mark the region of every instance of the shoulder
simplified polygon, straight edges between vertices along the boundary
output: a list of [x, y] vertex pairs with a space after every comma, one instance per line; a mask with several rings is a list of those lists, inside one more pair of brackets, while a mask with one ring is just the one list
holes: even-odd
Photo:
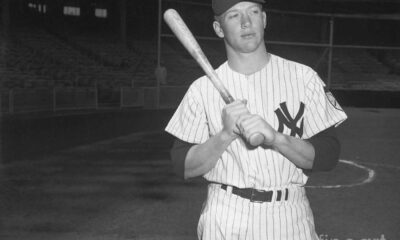
[[281, 60], [276, 60], [286, 63], [291, 72], [295, 72], [297, 81], [298, 80], [300, 80], [307, 90], [308, 89], [312, 89], [320, 87], [323, 88], [325, 87], [325, 84], [318, 74], [314, 69], [307, 65], [294, 61], [286, 59], [281, 57], [276, 57]]
[[208, 90], [208, 77], [204, 75], [204, 76], [198, 78], [190, 84], [188, 91], [189, 94], [196, 96], [199, 98], [201, 98], [201, 96], [205, 95]]
[[289, 69], [293, 69], [297, 71], [299, 73], [304, 76], [311, 76], [316, 74], [316, 72], [310, 67], [302, 63], [296, 61], [290, 60], [286, 58], [272, 54], [270, 54], [271, 63], [283, 68]]
[[302, 86], [307, 89], [310, 85], [318, 84], [317, 85], [321, 84], [324, 85], [322, 81], [315, 70], [308, 66], [302, 63], [295, 61], [287, 59], [283, 57], [271, 54], [270, 62], [271, 70], [279, 76], [283, 76], [284, 80], [293, 84], [297, 86]]

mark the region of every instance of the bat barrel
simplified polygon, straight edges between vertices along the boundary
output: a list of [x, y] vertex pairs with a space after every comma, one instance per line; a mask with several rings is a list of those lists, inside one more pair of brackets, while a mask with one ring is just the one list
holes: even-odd
[[218, 76], [205, 55], [198, 43], [189, 29], [177, 11], [173, 9], [169, 9], [164, 12], [164, 19], [175, 35], [186, 49], [197, 62], [209, 78], [215, 87], [219, 92], [225, 103], [229, 104], [235, 100], [233, 98], [222, 83]]

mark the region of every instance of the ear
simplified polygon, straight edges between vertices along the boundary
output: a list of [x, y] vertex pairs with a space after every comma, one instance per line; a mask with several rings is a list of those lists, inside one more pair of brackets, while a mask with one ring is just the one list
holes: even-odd
[[218, 21], [214, 21], [213, 23], [213, 27], [215, 32], [218, 37], [223, 38], [224, 38], [224, 33], [220, 23]]
[[267, 19], [266, 12], [264, 11], [262, 12], [263, 18], [264, 30], [266, 28], [267, 24]]

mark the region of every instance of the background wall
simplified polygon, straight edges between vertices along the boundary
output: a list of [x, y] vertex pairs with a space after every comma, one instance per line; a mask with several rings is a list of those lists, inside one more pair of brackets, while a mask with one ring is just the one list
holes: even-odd
[[151, 131], [162, 131], [171, 115], [173, 110], [129, 110], [127, 111], [93, 112], [94, 113], [79, 113], [67, 115], [45, 116], [40, 116], [36, 117], [19, 115], [7, 116], [3, 118], [1, 135], [3, 146], [3, 156], [1, 156], [3, 162], [8, 162], [14, 160], [22, 160], [26, 158], [31, 159], [36, 156], [42, 156], [58, 150], [120, 136], [127, 135], [134, 132]]

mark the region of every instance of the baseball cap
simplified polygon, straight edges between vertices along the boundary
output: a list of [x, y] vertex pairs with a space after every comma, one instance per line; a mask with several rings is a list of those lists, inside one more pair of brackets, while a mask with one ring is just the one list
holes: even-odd
[[218, 16], [222, 14], [230, 8], [236, 4], [240, 2], [246, 1], [250, 2], [254, 2], [262, 4], [265, 3], [265, 0], [212, 0], [212, 8], [215, 15]]

